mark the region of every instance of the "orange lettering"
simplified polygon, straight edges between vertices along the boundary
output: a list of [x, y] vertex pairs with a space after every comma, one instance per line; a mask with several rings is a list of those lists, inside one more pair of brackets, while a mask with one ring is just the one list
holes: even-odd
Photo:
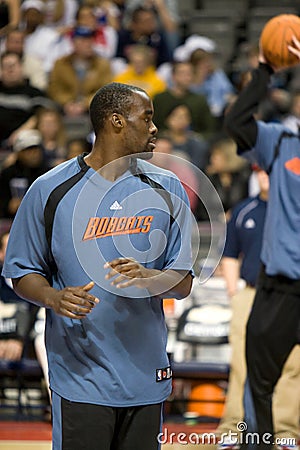
[[136, 217], [132, 216], [134, 217], [129, 217], [127, 220], [126, 227], [125, 225], [125, 230], [131, 229], [135, 228], [135, 225]]
[[137, 218], [137, 222], [135, 228], [140, 229], [142, 225], [143, 219], [144, 221], [145, 216], [138, 216]]
[[109, 221], [109, 218], [107, 217], [103, 217], [102, 219], [101, 217], [96, 233], [96, 237], [103, 235], [106, 231], [107, 226]]
[[145, 233], [149, 232], [153, 218], [153, 216], [146, 216], [143, 225], [144, 226], [146, 227], [141, 229], [142, 232]]
[[121, 217], [121, 219], [120, 217], [117, 225], [116, 228], [116, 232], [123, 231], [125, 229], [127, 218], [125, 217]]
[[94, 217], [90, 218], [86, 229], [83, 238], [83, 240], [91, 239], [95, 237], [97, 227], [100, 220], [98, 217]]
[[112, 219], [111, 217], [108, 225], [106, 231], [107, 234], [112, 233], [115, 231], [118, 221], [119, 220], [118, 217], [112, 217]]
[[153, 218], [153, 216], [138, 216], [136, 217], [133, 216], [129, 217], [104, 217], [100, 218], [98, 217], [94, 217], [90, 218], [88, 224], [84, 233], [83, 240], [87, 240], [97, 238], [105, 237], [114, 235], [131, 234], [136, 234], [141, 232], [145, 233], [149, 232]]

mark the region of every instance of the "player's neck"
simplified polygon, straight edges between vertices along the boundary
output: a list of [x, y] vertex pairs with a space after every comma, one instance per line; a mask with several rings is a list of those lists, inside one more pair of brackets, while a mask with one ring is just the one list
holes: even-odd
[[102, 177], [110, 181], [114, 181], [120, 177], [129, 167], [129, 158], [121, 158], [117, 155], [115, 155], [113, 151], [108, 154], [104, 152], [100, 152], [97, 150], [93, 149], [91, 153], [85, 157], [85, 162], [96, 171], [100, 173]]

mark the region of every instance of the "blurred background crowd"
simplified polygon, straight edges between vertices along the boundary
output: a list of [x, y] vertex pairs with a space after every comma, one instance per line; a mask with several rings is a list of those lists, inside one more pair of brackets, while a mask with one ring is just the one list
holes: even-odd
[[[0, 183], [0, 218], [12, 219], [25, 192], [37, 176], [61, 162], [91, 148], [93, 140], [88, 114], [89, 103], [98, 88], [109, 82], [114, 81], [136, 85], [146, 90], [153, 100], [155, 111], [154, 121], [159, 130], [158, 151], [179, 155], [206, 173], [218, 192], [226, 213], [240, 200], [248, 196], [252, 169], [236, 155], [235, 144], [223, 133], [223, 118], [238, 93], [247, 82], [257, 64], [259, 34], [264, 22], [271, 16], [281, 12], [299, 13], [297, 1], [270, 2], [261, 0], [235, 0], [221, 1], [191, 0], [183, 2], [176, 0], [131, 0], [125, 1], [73, 0], [0, 0], [0, 50], [1, 56], [0, 89]], [[298, 67], [275, 76], [268, 96], [259, 109], [258, 116], [267, 121], [283, 121], [293, 129], [298, 129], [300, 115]], [[200, 203], [190, 195], [192, 209], [198, 221], [206, 220], [207, 216]], [[17, 144], [18, 135], [25, 130], [35, 130], [26, 135], [25, 142]], [[255, 188], [255, 183], [250, 183], [250, 191]]]
[[[300, 1], [236, 0], [39, 0], [0, 0], [0, 180], [1, 260], [4, 258], [7, 233], [25, 192], [36, 178], [59, 163], [91, 149], [94, 140], [88, 114], [90, 100], [100, 87], [112, 81], [136, 85], [146, 90], [153, 101], [155, 111], [154, 122], [159, 130], [156, 151], [180, 157], [193, 165], [177, 164], [174, 170], [187, 188], [193, 212], [199, 224], [208, 220], [207, 212], [195, 194], [201, 193], [201, 180], [195, 167], [205, 173], [217, 191], [228, 220], [232, 209], [242, 200], [259, 193], [259, 184], [255, 178], [257, 171], [236, 155], [236, 145], [223, 131], [223, 119], [239, 92], [251, 78], [251, 71], [258, 65], [258, 40], [263, 24], [272, 16], [282, 13], [300, 14]], [[298, 131], [300, 123], [300, 79], [298, 66], [273, 76], [266, 100], [259, 107], [257, 117], [265, 121], [283, 122], [294, 131]], [[37, 310], [30, 308], [31, 319], [26, 320], [26, 327], [15, 336], [20, 345], [0, 349], [0, 358], [17, 359], [21, 357], [25, 335], [32, 329]], [[4, 278], [1, 282], [1, 302], [17, 301], [11, 293], [5, 296], [3, 292], [10, 288]], [[208, 200], [207, 209], [215, 208]]]

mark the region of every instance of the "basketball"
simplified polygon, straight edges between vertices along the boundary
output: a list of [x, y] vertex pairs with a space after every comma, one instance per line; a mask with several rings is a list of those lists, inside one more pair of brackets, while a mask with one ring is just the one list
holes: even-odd
[[292, 14], [283, 14], [274, 17], [265, 24], [260, 37], [260, 42], [261, 48], [266, 59], [269, 64], [277, 68], [281, 68], [293, 66], [299, 64], [300, 60], [288, 50], [288, 45], [292, 44], [292, 36], [294, 35], [300, 41], [300, 17]]

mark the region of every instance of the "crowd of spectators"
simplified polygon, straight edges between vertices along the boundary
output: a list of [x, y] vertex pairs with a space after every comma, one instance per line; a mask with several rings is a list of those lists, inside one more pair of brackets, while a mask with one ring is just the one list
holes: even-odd
[[[90, 149], [91, 139], [88, 112], [90, 100], [100, 87], [112, 81], [137, 85], [147, 91], [153, 100], [155, 113], [154, 121], [159, 130], [157, 150], [163, 154], [178, 155], [206, 173], [219, 195], [226, 213], [237, 203], [249, 195], [250, 168], [236, 156], [235, 145], [224, 133], [222, 125], [224, 116], [240, 90], [250, 79], [252, 70], [257, 64], [258, 49], [256, 43], [244, 43], [238, 46], [233, 63], [229, 69], [220, 65], [216, 43], [205, 36], [186, 36], [181, 23], [176, 0], [119, 0], [111, 1], [89, 0], [0, 0], [0, 169], [0, 220], [13, 219], [25, 192], [37, 177], [57, 164]], [[296, 68], [273, 78], [268, 97], [258, 110], [257, 116], [268, 121], [282, 121], [295, 132], [300, 126], [300, 96]], [[190, 197], [192, 209], [198, 221], [207, 220], [207, 216], [194, 192], [201, 189], [196, 173], [191, 173], [191, 167], [174, 161], [173, 171], [182, 179]]]

